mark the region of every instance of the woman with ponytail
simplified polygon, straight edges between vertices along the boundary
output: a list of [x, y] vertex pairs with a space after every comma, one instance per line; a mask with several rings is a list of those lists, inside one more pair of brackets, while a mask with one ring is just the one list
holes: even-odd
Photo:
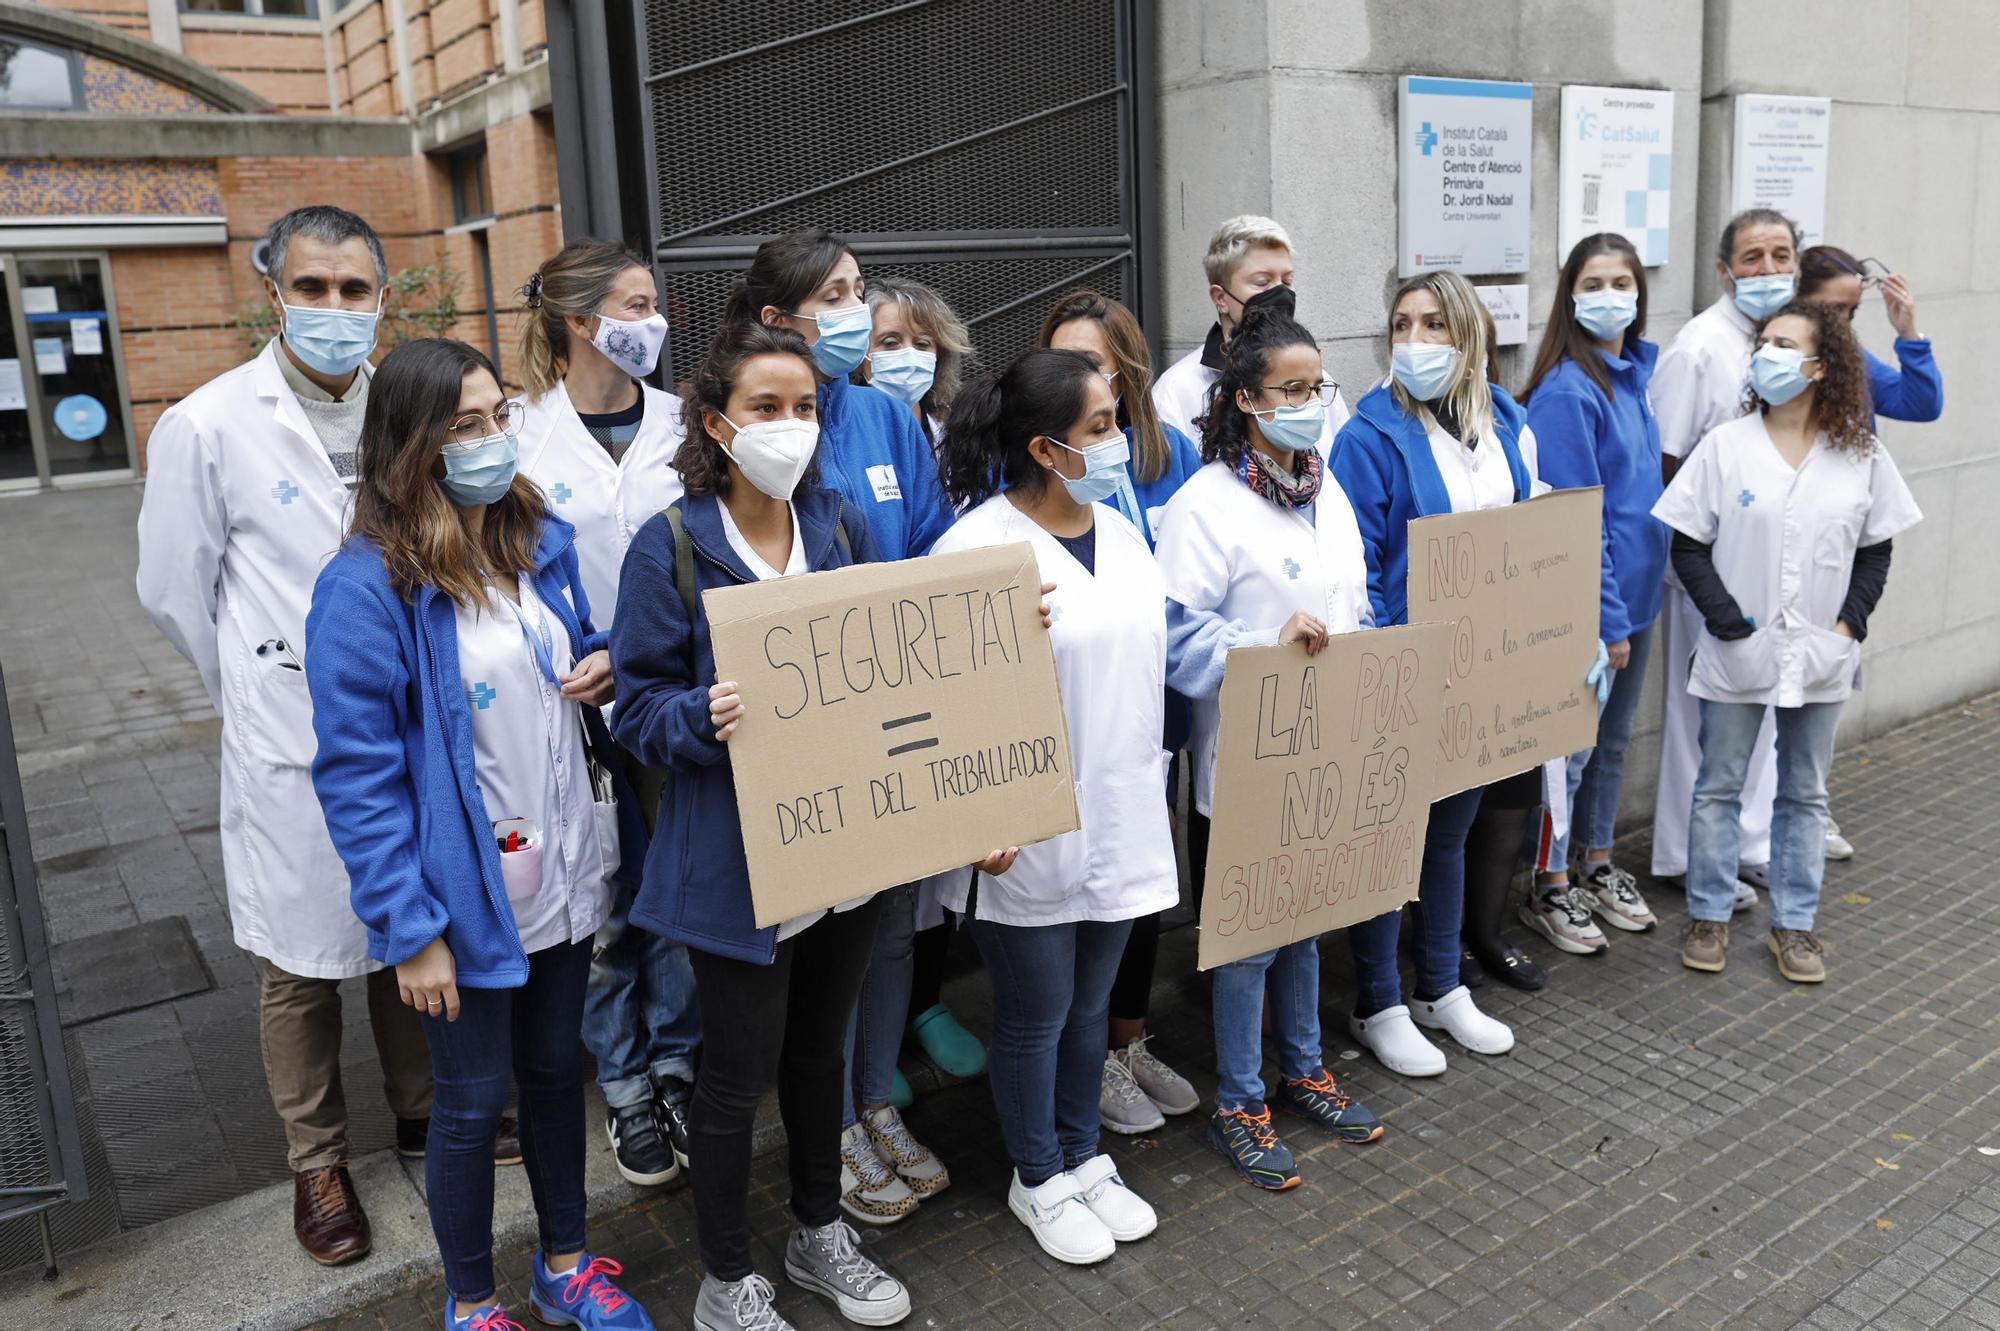
[[1035, 554], [1054, 619], [1050, 632], [1079, 792], [1080, 830], [982, 861], [975, 893], [961, 877], [943, 894], [946, 908], [964, 914], [991, 976], [995, 1004], [988, 1074], [1013, 1167], [1008, 1205], [1049, 1255], [1074, 1265], [1097, 1262], [1156, 1228], [1154, 1210], [1126, 1188], [1113, 1161], [1098, 1150], [1100, 1089], [1112, 986], [1133, 920], [1177, 903], [1178, 879], [1161, 785], [1166, 643], [1165, 588], [1142, 533], [1103, 501], [1124, 481], [1129, 446], [1119, 427], [1113, 390], [1090, 359], [1073, 351], [1044, 349], [1027, 352], [1001, 376], [984, 376], [960, 391], [940, 455], [946, 490], [963, 514], [936, 546], [937, 553], [1026, 542]]
[[[620, 565], [637, 529], [682, 494], [681, 478], [671, 464], [683, 438], [681, 400], [642, 381], [654, 372], [667, 332], [651, 270], [631, 252], [613, 242], [582, 238], [543, 262], [521, 291], [527, 306], [520, 365], [527, 397], [519, 447], [521, 472], [541, 487], [553, 511], [573, 525], [583, 581], [607, 631], [618, 599]], [[594, 1058], [607, 1112], [605, 1129], [621, 1176], [640, 1187], [670, 1182], [687, 1163], [687, 1111], [700, 1035], [687, 950], [628, 924], [633, 892], [629, 884], [616, 895], [593, 961], [582, 1035]]]
[[[1295, 643], [1315, 655], [1331, 636], [1370, 625], [1362, 544], [1347, 497], [1326, 477], [1317, 444], [1326, 426], [1328, 390], [1319, 349], [1310, 334], [1286, 314], [1259, 309], [1248, 312], [1227, 344], [1202, 431], [1204, 467], [1180, 488], [1163, 515], [1157, 553], [1166, 584], [1170, 684], [1194, 702], [1190, 755], [1193, 779], [1189, 856], [1199, 898], [1207, 853], [1220, 721], [1218, 698], [1230, 649]], [[1340, 1140], [1365, 1143], [1381, 1136], [1382, 1124], [1343, 1091], [1323, 1065], [1319, 1021], [1319, 941], [1315, 936], [1214, 969], [1213, 1016], [1219, 1086], [1208, 1140], [1250, 1184], [1269, 1190], [1288, 1190], [1301, 1182], [1292, 1154], [1275, 1133], [1262, 1076], [1262, 1017], [1267, 989], [1281, 1077], [1277, 1102]], [[1390, 967], [1394, 974], [1394, 912], [1390, 913]]]

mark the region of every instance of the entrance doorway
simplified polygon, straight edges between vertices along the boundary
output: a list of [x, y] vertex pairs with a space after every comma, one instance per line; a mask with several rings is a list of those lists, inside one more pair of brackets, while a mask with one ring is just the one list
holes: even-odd
[[133, 475], [135, 468], [133, 437], [108, 258], [101, 252], [37, 251], [0, 254], [0, 467], [0, 489], [19, 489]]

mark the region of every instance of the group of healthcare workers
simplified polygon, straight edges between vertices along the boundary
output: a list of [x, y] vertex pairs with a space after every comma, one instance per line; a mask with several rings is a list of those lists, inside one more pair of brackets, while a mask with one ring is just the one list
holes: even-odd
[[[1801, 251], [1789, 220], [1757, 209], [1729, 221], [1717, 257], [1725, 294], [1661, 351], [1646, 339], [1646, 269], [1625, 239], [1595, 234], [1567, 255], [1522, 401], [1500, 386], [1491, 322], [1471, 285], [1447, 272], [1404, 281], [1386, 308], [1385, 372], [1350, 408], [1298, 314], [1291, 240], [1267, 217], [1224, 222], [1204, 258], [1215, 322], [1202, 346], [1158, 376], [1132, 313], [1090, 289], [1057, 298], [1032, 349], [975, 377], [966, 325], [922, 283], [867, 276], [843, 239], [812, 229], [760, 245], [679, 396], [649, 385], [669, 332], [650, 267], [614, 242], [571, 242], [528, 278], [516, 400], [484, 354], [444, 338], [406, 342], [369, 367], [387, 272], [375, 233], [341, 208], [305, 207], [273, 224], [270, 283], [284, 330], [259, 356], [178, 403], [156, 427], [140, 528], [140, 599], [201, 673], [223, 717], [223, 844], [237, 941], [260, 959], [267, 1073], [291, 1146], [299, 1243], [328, 1264], [367, 1253], [369, 1224], [348, 1172], [336, 983], [364, 973], [400, 1149], [422, 1159], [453, 1331], [507, 1328], [491, 1258], [494, 1165], [524, 1159], [540, 1228], [528, 1297], [543, 1320], [611, 1331], [652, 1325], [585, 1238], [583, 1048], [593, 1055], [617, 1168], [642, 1186], [691, 1174], [702, 1279], [692, 1319], [704, 1331], [783, 1331], [774, 1285], [754, 1266], [748, 1187], [756, 1106], [775, 1087], [790, 1149], [785, 1277], [862, 1326], [900, 1322], [913, 1303], [848, 1222], [896, 1223], [950, 1186], [950, 1172], [901, 1117], [913, 1094], [896, 1065], [906, 1036], [949, 1074], [987, 1073], [1012, 1174], [1006, 1204], [1045, 1253], [1070, 1264], [1100, 1262], [1159, 1223], [1102, 1145], [1200, 1107], [1194, 1084], [1147, 1046], [1161, 914], [1181, 900], [1174, 845], [1179, 770], [1189, 773], [1188, 862], [1199, 899], [1214, 804], [1220, 692], [1228, 652], [1406, 623], [1410, 519], [1507, 507], [1555, 487], [1603, 486], [1604, 528], [1592, 748], [1433, 804], [1415, 906], [1350, 926], [1352, 1037], [1398, 1075], [1442, 1075], [1448, 1047], [1498, 1057], [1516, 1040], [1471, 994], [1490, 979], [1539, 990], [1547, 976], [1503, 931], [1517, 867], [1534, 871], [1518, 918], [1564, 952], [1603, 955], [1605, 933], [1657, 927], [1634, 873], [1613, 863], [1614, 821], [1646, 660], [1664, 654], [1668, 686], [1653, 877], [1687, 876], [1686, 966], [1722, 969], [1731, 914], [1770, 889], [1770, 950], [1787, 979], [1825, 977], [1815, 919], [1824, 857], [1852, 853], [1826, 814], [1834, 732], [1897, 535], [1920, 517], [1873, 418], [1935, 419], [1942, 388], [1905, 279], [1831, 246]], [[755, 922], [728, 753], [750, 700], [716, 672], [703, 591], [856, 564], [1019, 542], [1033, 549], [1079, 789], [1079, 830], [763, 928]], [[1206, 1137], [1249, 1184], [1284, 1191], [1301, 1181], [1272, 1109], [1342, 1142], [1376, 1141], [1385, 1127], [1325, 1066], [1316, 937], [1216, 969], [1212, 1021], [1218, 1085]], [[986, 1045], [942, 1000], [951, 930], [967, 930], [993, 990]], [[1848, 323], [1873, 285], [1898, 329], [1894, 367], [1861, 352]]]

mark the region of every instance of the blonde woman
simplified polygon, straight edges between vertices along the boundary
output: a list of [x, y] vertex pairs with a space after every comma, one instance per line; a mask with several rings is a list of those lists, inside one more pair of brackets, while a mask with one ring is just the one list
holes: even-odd
[[[528, 307], [521, 348], [521, 374], [527, 398], [519, 445], [520, 471], [542, 489], [552, 513], [573, 524], [582, 579], [602, 629], [610, 630], [626, 549], [641, 526], [682, 494], [681, 477], [670, 464], [683, 439], [681, 400], [641, 381], [654, 371], [667, 331], [651, 270], [629, 250], [607, 240], [574, 240], [540, 266], [521, 290]], [[700, 1029], [687, 950], [628, 924], [632, 885], [617, 891], [591, 966], [582, 1037], [594, 1056], [607, 1111], [606, 1129], [621, 1176], [640, 1187], [669, 1183], [687, 1163], [687, 1114]]]
[[938, 447], [943, 427], [973, 351], [966, 325], [938, 291], [922, 282], [879, 274], [869, 280], [865, 295], [872, 317], [870, 350], [855, 378], [890, 394], [910, 407], [934, 448]]

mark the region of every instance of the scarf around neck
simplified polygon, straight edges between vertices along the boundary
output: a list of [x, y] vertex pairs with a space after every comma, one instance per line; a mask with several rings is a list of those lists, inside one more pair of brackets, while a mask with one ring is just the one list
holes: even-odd
[[1238, 476], [1251, 490], [1282, 508], [1303, 509], [1315, 501], [1322, 482], [1322, 461], [1316, 449], [1304, 450], [1304, 467], [1297, 476], [1273, 466], [1255, 449], [1247, 446], [1237, 465]]

